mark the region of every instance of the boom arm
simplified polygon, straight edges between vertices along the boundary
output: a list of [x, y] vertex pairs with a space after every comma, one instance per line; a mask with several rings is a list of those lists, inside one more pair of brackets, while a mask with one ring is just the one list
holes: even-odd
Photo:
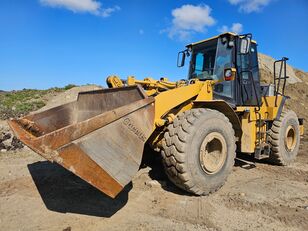
[[133, 76], [129, 76], [126, 80], [122, 80], [117, 76], [109, 76], [106, 81], [109, 88], [112, 88], [123, 87], [124, 85], [131, 86], [139, 84], [143, 87], [146, 92], [148, 96], [153, 96], [158, 94], [161, 92], [183, 86], [187, 83], [183, 80], [180, 81], [174, 82], [169, 81], [167, 78], [162, 78], [159, 80], [155, 80], [149, 77], [144, 79], [145, 80], [138, 80]]

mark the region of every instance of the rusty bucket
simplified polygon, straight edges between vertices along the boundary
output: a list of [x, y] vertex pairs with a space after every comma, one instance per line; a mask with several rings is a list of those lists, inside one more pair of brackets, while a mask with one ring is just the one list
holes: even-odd
[[23, 117], [19, 119], [13, 119], [9, 121], [9, 125], [20, 140], [33, 150], [48, 160], [56, 162], [83, 179], [106, 194], [113, 198], [128, 184], [139, 169], [145, 143], [153, 131], [154, 119], [154, 98], [147, 96], [142, 88], [138, 86], [131, 86], [122, 88], [106, 89], [79, 93], [77, 101], [66, 104], [41, 112]]

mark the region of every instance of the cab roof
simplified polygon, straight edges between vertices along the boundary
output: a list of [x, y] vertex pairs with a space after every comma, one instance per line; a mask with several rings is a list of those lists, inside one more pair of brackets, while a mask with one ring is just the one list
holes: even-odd
[[[239, 36], [238, 35], [238, 34], [231, 32], [225, 32], [227, 33], [223, 33], [212, 37], [207, 39], [198, 41], [199, 42], [192, 43], [187, 45], [186, 47], [189, 47], [197, 45], [202, 43], [216, 39], [223, 35]], [[255, 40], [251, 40], [251, 42], [256, 44], [257, 42]]]

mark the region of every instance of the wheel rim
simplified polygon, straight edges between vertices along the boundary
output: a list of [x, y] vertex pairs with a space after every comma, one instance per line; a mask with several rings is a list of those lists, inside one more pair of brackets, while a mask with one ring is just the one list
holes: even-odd
[[220, 133], [216, 132], [212, 132], [207, 135], [203, 141], [200, 148], [200, 163], [203, 170], [204, 171], [208, 174], [214, 174], [218, 172], [223, 166], [226, 160], [227, 152], [227, 146], [226, 142], [224, 138]]
[[288, 151], [293, 151], [296, 145], [296, 134], [295, 130], [293, 126], [289, 125], [286, 130], [285, 137], [285, 146]]

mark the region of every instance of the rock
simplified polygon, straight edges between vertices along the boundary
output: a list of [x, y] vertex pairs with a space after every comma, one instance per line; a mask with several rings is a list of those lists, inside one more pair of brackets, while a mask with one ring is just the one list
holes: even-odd
[[24, 146], [21, 141], [14, 136], [8, 127], [1, 125], [0, 130], [0, 148], [1, 152], [5, 152], [7, 151], [20, 149]]
[[1, 142], [3, 141], [0, 141], [0, 151], [2, 149], [6, 149], [5, 145]]
[[12, 135], [11, 135], [10, 131], [2, 131], [4, 130], [0, 131], [0, 141], [1, 141], [11, 138]]
[[2, 143], [6, 146], [4, 147], [8, 147], [7, 148], [11, 146], [13, 138], [10, 134], [6, 137], [7, 138], [2, 141]]
[[12, 150], [21, 149], [25, 146], [24, 145], [18, 138], [14, 136], [11, 143], [12, 147]]
[[246, 194], [242, 192], [242, 193], [239, 194], [242, 196], [246, 196]]
[[68, 228], [63, 229], [63, 231], [71, 231], [72, 230], [71, 227], [66, 227]]
[[158, 181], [154, 180], [150, 180], [150, 181], [144, 183], [148, 186], [151, 187], [155, 187], [160, 186], [160, 183]]

